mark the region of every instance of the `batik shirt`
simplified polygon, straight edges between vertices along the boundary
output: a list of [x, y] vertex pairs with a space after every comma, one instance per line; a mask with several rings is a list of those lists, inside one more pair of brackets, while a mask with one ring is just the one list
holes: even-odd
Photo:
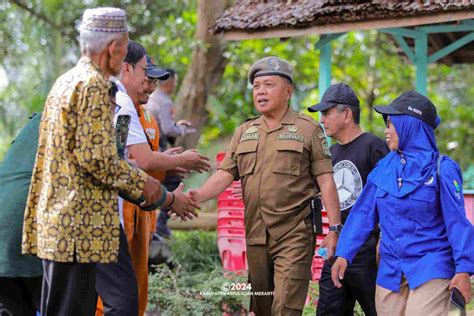
[[113, 113], [108, 96], [108, 80], [90, 59], [82, 57], [76, 66], [58, 79], [49, 94], [45, 106], [39, 132], [39, 144], [25, 214], [22, 248], [23, 253], [36, 255], [41, 258], [61, 262], [113, 262], [117, 260], [119, 241], [119, 219], [117, 207], [117, 190], [127, 191], [134, 198], [140, 198], [147, 177], [145, 173], [132, 167], [126, 162], [118, 158], [113, 125]]

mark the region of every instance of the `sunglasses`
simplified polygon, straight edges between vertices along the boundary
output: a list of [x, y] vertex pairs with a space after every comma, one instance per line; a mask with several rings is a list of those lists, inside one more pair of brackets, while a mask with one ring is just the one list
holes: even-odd
[[392, 124], [390, 119], [389, 118], [388, 116], [385, 122], [386, 124], [387, 129], [388, 127], [389, 129], [391, 124]]

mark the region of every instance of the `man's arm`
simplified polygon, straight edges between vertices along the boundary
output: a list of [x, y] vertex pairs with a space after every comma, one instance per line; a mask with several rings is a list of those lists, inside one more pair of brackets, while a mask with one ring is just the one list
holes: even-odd
[[198, 203], [200, 203], [217, 197], [220, 193], [224, 192], [226, 188], [230, 186], [234, 180], [234, 176], [230, 173], [223, 170], [219, 170], [211, 176], [199, 189], [189, 191], [191, 198]]
[[[326, 210], [329, 221], [329, 225], [333, 226], [341, 223], [340, 206], [338, 197], [337, 190], [333, 177], [333, 173], [324, 173], [316, 176], [316, 180], [320, 189], [322, 201], [324, 206]], [[328, 252], [328, 259], [332, 258], [335, 254], [338, 237], [338, 232], [330, 231], [324, 239], [320, 247], [326, 247]]]
[[169, 155], [164, 153], [152, 151], [147, 143], [138, 143], [140, 144], [129, 145], [128, 149], [133, 158], [142, 169], [149, 172], [152, 171], [163, 171], [178, 168], [183, 168], [187, 170], [200, 172], [207, 171], [210, 169], [209, 159], [205, 156], [200, 154], [194, 150], [188, 150], [180, 154]]
[[338, 197], [337, 189], [334, 181], [332, 173], [324, 173], [316, 177], [316, 180], [320, 189], [322, 201], [324, 206], [326, 210], [329, 221], [329, 225], [333, 226], [341, 223], [340, 204]]
[[204, 184], [201, 188], [194, 190], [190, 190], [190, 196], [197, 202], [202, 202], [216, 197], [232, 184], [233, 181], [238, 179], [238, 168], [235, 153], [241, 134], [242, 126], [240, 126], [235, 132], [229, 145], [229, 149], [225, 156], [224, 160], [220, 163], [219, 168]]

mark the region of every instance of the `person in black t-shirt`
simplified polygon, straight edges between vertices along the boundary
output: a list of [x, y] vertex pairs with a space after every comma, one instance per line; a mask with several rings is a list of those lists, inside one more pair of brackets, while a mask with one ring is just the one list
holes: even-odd
[[[324, 95], [320, 103], [308, 108], [310, 112], [321, 111], [321, 122], [325, 129], [326, 134], [338, 142], [330, 147], [331, 158], [334, 168], [334, 178], [337, 187], [340, 202], [342, 223], [344, 224], [352, 207], [360, 194], [370, 171], [376, 166], [377, 162], [390, 151], [384, 141], [369, 133], [363, 132], [359, 125], [360, 115], [359, 100], [352, 89], [347, 84], [339, 83], [331, 86]], [[377, 271], [376, 256], [376, 248], [379, 234], [378, 230], [373, 232], [359, 252], [346, 272], [342, 288], [336, 288], [331, 280], [331, 268], [328, 260], [324, 264], [319, 285], [320, 296], [318, 302], [317, 315], [352, 315], [356, 299], [366, 315], [376, 315], [375, 304], [375, 288]]]

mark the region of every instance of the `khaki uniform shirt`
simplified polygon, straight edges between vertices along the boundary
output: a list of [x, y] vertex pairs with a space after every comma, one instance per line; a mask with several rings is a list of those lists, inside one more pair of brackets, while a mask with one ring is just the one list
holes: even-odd
[[245, 205], [245, 218], [247, 245], [266, 244], [266, 229], [273, 238], [277, 240], [297, 225], [310, 214], [309, 200], [317, 195], [318, 191], [316, 186], [315, 176], [333, 171], [325, 136], [318, 124], [310, 116], [295, 113], [289, 108], [276, 128], [269, 129], [263, 117], [247, 121], [236, 130], [225, 158], [219, 168], [232, 174], [236, 180], [241, 178]]
[[94, 262], [109, 263], [117, 260], [119, 241], [119, 217], [117, 205], [117, 193], [119, 189], [128, 192], [133, 198], [140, 198], [147, 175], [143, 172], [130, 166], [127, 162], [118, 158], [113, 125], [113, 113], [108, 94], [108, 81], [90, 59], [82, 57], [76, 66], [57, 80], [47, 98], [39, 130], [39, 144], [25, 213], [22, 248], [22, 253], [36, 255], [41, 258], [61, 262], [77, 262], [81, 263]]

